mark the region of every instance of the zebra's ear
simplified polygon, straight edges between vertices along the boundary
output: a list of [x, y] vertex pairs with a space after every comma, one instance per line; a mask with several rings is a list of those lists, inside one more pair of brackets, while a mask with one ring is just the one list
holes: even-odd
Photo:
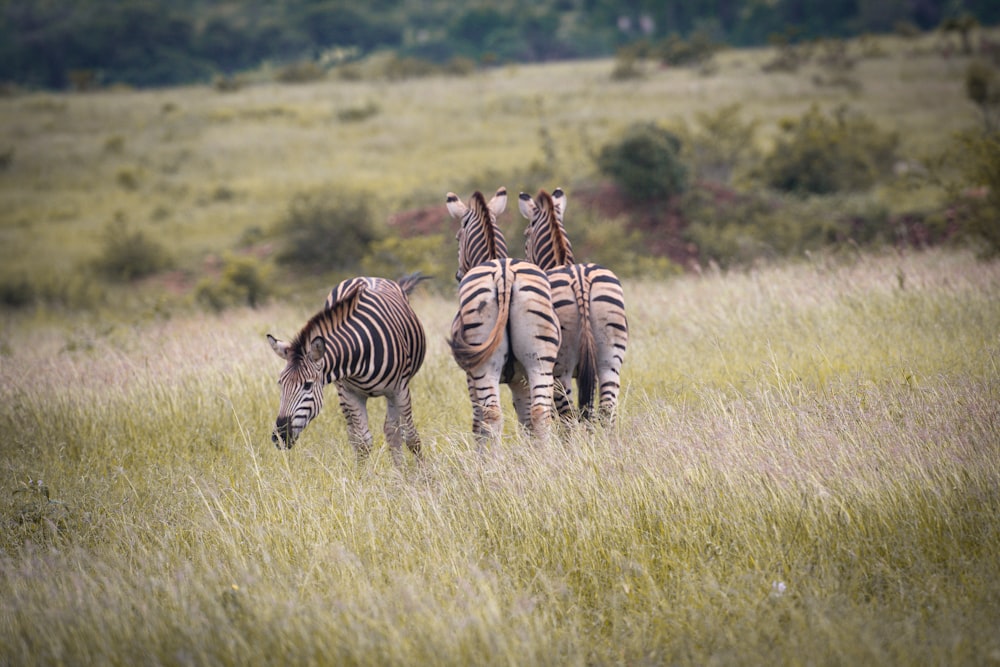
[[287, 360], [290, 347], [288, 343], [279, 340], [267, 333], [267, 339], [271, 347], [278, 356]]
[[507, 191], [505, 187], [501, 186], [496, 192], [495, 194], [488, 204], [488, 208], [492, 212], [494, 216], [498, 216], [506, 210], [507, 198]]
[[467, 210], [467, 207], [456, 194], [449, 192], [446, 197], [446, 206], [451, 216], [457, 219], [461, 219], [465, 214]]
[[519, 196], [519, 210], [523, 217], [529, 220], [532, 220], [537, 209], [536, 205], [529, 194], [521, 192]]
[[562, 222], [565, 211], [567, 202], [565, 192], [560, 188], [556, 188], [552, 194], [553, 203], [557, 219]]
[[310, 341], [309, 354], [310, 361], [317, 362], [322, 360], [326, 343], [322, 337], [317, 336]]

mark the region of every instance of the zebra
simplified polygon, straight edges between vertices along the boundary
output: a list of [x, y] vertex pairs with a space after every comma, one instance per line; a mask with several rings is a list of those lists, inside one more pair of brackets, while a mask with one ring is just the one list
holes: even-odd
[[287, 362], [279, 377], [281, 397], [272, 441], [280, 448], [290, 448], [304, 429], [319, 413], [324, 401], [323, 390], [328, 382], [336, 385], [341, 408], [347, 423], [349, 439], [360, 463], [369, 456], [373, 439], [368, 423], [367, 399], [374, 396], [384, 396], [388, 402], [384, 432], [394, 463], [402, 465], [401, 443], [405, 443], [418, 460], [422, 459], [420, 439], [413, 422], [409, 383], [422, 365], [426, 350], [426, 336], [422, 325], [409, 303], [408, 296], [423, 277], [415, 273], [397, 281], [374, 277], [358, 277], [343, 281], [332, 290], [322, 310], [315, 314], [290, 342], [281, 341], [268, 333], [267, 339], [275, 353]]
[[594, 263], [575, 263], [572, 247], [562, 221], [567, 201], [564, 191], [558, 188], [550, 195], [542, 189], [534, 200], [526, 193], [519, 194], [519, 211], [529, 222], [525, 232], [525, 252], [528, 259], [547, 271], [551, 286], [554, 304], [560, 324], [562, 341], [555, 366], [555, 398], [557, 411], [563, 420], [571, 416], [571, 380], [576, 376], [580, 417], [585, 420], [594, 419], [594, 390], [599, 390], [598, 418], [613, 427], [616, 416], [621, 372], [628, 341], [628, 326], [621, 283], [612, 271]]
[[[474, 266], [493, 259], [500, 259], [508, 257], [506, 242], [496, 222], [497, 217], [505, 210], [507, 201], [507, 189], [501, 186], [487, 204], [481, 192], [475, 192], [470, 200], [471, 207], [464, 204], [456, 194], [449, 192], [446, 196], [446, 205], [450, 214], [461, 222], [456, 238], [458, 242], [458, 269], [455, 280], [461, 281], [462, 277]], [[483, 199], [483, 206], [479, 205], [479, 199]]]
[[452, 216], [463, 221], [457, 237], [459, 244], [459, 309], [452, 323], [449, 342], [455, 362], [466, 372], [468, 389], [473, 409], [473, 432], [480, 444], [499, 438], [503, 430], [498, 386], [505, 382], [510, 388], [518, 420], [538, 440], [546, 440], [552, 416], [554, 378], [553, 369], [560, 342], [560, 334], [547, 274], [529, 261], [507, 258], [505, 242], [495, 221], [506, 205], [506, 189], [500, 188], [489, 204], [480, 192], [474, 192], [467, 206], [453, 193], [447, 194], [447, 208]]

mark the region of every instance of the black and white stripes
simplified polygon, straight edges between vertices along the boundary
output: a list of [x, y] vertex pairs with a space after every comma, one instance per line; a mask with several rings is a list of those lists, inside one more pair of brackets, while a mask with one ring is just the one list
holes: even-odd
[[558, 413], [564, 418], [571, 414], [572, 377], [577, 378], [578, 406], [582, 419], [593, 418], [595, 391], [599, 394], [598, 417], [609, 424], [613, 424], [616, 416], [621, 372], [628, 341], [628, 328], [623, 292], [620, 281], [612, 271], [594, 263], [575, 263], [572, 249], [563, 222], [566, 205], [566, 194], [559, 188], [550, 195], [543, 189], [534, 200], [524, 192], [519, 195], [519, 210], [529, 222], [526, 231], [525, 251], [528, 259], [547, 271], [555, 308], [561, 328], [562, 341], [554, 371], [556, 376], [555, 399]]
[[506, 189], [500, 188], [489, 204], [479, 191], [473, 194], [467, 207], [453, 192], [447, 195], [447, 210], [463, 224], [457, 236], [459, 244], [459, 309], [452, 323], [450, 343], [453, 357], [467, 375], [467, 383], [473, 410], [473, 432], [481, 442], [499, 437], [502, 429], [502, 413], [500, 407], [500, 384], [506, 383], [510, 388], [519, 422], [529, 428], [536, 438], [546, 439], [551, 421], [554, 383], [553, 370], [560, 343], [560, 331], [547, 274], [531, 262], [508, 258], [502, 234], [496, 224], [496, 217], [506, 205]]
[[409, 303], [407, 295], [419, 281], [418, 275], [397, 282], [382, 278], [358, 277], [342, 282], [332, 290], [323, 310], [314, 315], [289, 343], [267, 335], [270, 345], [287, 363], [279, 378], [281, 397], [273, 439], [279, 447], [290, 447], [305, 427], [319, 412], [323, 404], [323, 389], [328, 382], [336, 385], [350, 440], [361, 460], [369, 454], [372, 443], [366, 406], [368, 397], [384, 396], [388, 404], [384, 430], [394, 461], [400, 463], [402, 442], [419, 458], [421, 444], [413, 422], [409, 382], [422, 365], [426, 349], [424, 329]]

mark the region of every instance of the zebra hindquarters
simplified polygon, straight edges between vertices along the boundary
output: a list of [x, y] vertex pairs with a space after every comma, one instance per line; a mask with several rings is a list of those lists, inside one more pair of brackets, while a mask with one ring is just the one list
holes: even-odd
[[508, 358], [509, 344], [507, 332], [512, 276], [508, 260], [495, 260], [475, 267], [464, 275], [459, 287], [459, 310], [452, 323], [450, 346], [455, 362], [466, 372], [469, 393], [473, 411], [473, 432], [480, 445], [489, 440], [498, 440], [502, 432], [502, 413], [500, 405], [500, 386], [503, 370]]
[[[528, 404], [528, 418], [532, 435], [539, 440], [547, 439], [551, 422], [554, 393], [554, 368], [560, 347], [561, 333], [558, 319], [554, 308], [550, 283], [547, 274], [534, 264], [521, 260], [509, 260], [514, 277], [508, 326], [510, 340], [511, 354], [523, 370], [524, 379], [510, 385], [515, 397], [515, 406]], [[523, 421], [524, 407], [519, 409]]]
[[584, 420], [594, 419], [595, 394], [599, 405], [597, 418], [612, 426], [614, 422], [620, 385], [620, 374], [627, 344], [627, 322], [621, 285], [614, 273], [598, 264], [584, 263], [549, 270], [554, 303], [563, 337], [555, 367], [556, 381], [555, 401], [559, 414], [566, 421], [572, 414], [572, 378], [576, 378], [579, 417]]

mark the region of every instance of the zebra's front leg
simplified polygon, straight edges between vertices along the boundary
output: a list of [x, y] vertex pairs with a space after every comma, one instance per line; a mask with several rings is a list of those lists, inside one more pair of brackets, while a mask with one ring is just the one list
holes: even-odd
[[338, 384], [338, 393], [341, 408], [347, 423], [348, 436], [350, 444], [355, 450], [358, 463], [364, 462], [370, 455], [373, 439], [369, 426], [367, 408], [367, 396], [351, 390]]
[[418, 461], [422, 460], [421, 445], [417, 431], [413, 422], [412, 413], [411, 397], [407, 386], [395, 394], [387, 395], [387, 413], [383, 431], [394, 463], [398, 468], [403, 466], [402, 445], [403, 441]]

